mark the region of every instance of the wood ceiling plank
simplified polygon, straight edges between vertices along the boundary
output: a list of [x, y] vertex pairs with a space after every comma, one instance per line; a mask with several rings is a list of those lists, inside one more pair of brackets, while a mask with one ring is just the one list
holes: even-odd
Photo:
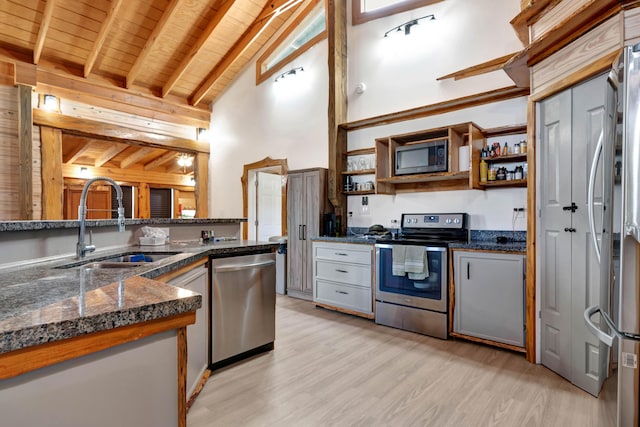
[[226, 0], [221, 6], [209, 22], [207, 26], [200, 35], [195, 43], [168, 80], [163, 87], [162, 92], [162, 96], [165, 97], [169, 94], [177, 82], [184, 74], [189, 66], [198, 54], [201, 53], [205, 44], [219, 24], [227, 14], [235, 2], [235, 0]]
[[112, 143], [111, 147], [105, 151], [96, 159], [95, 164], [96, 167], [100, 167], [111, 160], [123, 151], [128, 148], [128, 145], [120, 143]]
[[55, 0], [46, 0], [46, 4], [44, 13], [41, 21], [36, 43], [34, 48], [33, 57], [33, 63], [38, 64], [42, 52], [53, 13], [55, 6]]
[[149, 38], [147, 40], [145, 44], [127, 75], [125, 85], [127, 88], [131, 87], [143, 66], [154, 45], [167, 26], [168, 21], [173, 17], [181, 3], [183, 0], [172, 0], [164, 12], [160, 20], [155, 27]]
[[120, 169], [127, 169], [129, 168], [151, 153], [155, 150], [153, 147], [142, 147], [136, 151], [126, 158], [121, 161], [120, 165]]
[[104, 44], [113, 24], [114, 24], [117, 13], [122, 4], [122, 0], [113, 0], [110, 8], [104, 21], [101, 26], [100, 31], [87, 60], [85, 63], [84, 72], [85, 79], [91, 72], [98, 55]]
[[149, 162], [144, 165], [144, 171], [151, 171], [168, 162], [172, 160], [175, 161], [178, 153], [173, 151], [168, 151], [163, 154]]
[[[272, 20], [276, 17], [277, 13], [269, 15], [268, 19], [257, 20], [249, 27], [222, 60], [218, 62], [205, 81], [195, 92], [191, 98], [191, 105], [198, 105], [217, 81], [244, 52], [260, 35], [264, 29], [268, 27]], [[271, 10], [271, 5], [267, 4], [261, 14], [266, 10]]]

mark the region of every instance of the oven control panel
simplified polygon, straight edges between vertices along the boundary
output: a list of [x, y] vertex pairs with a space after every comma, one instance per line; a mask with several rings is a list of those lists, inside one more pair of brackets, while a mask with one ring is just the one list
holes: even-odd
[[446, 228], [459, 229], [466, 228], [465, 214], [459, 213], [455, 213], [451, 214], [402, 214], [402, 228], [406, 229], [409, 228]]

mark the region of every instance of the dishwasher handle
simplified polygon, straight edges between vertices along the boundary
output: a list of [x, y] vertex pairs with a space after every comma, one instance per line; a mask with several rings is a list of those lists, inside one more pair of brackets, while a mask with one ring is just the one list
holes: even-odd
[[225, 266], [217, 267], [214, 268], [214, 272], [219, 273], [236, 271], [240, 271], [249, 269], [266, 267], [271, 265], [275, 265], [275, 260], [268, 260], [268, 261], [246, 264], [237, 264]]

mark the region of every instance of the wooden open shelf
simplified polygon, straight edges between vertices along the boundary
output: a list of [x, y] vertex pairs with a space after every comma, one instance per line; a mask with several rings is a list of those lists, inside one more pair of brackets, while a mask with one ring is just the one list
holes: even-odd
[[342, 175], [370, 175], [375, 174], [376, 170], [374, 169], [365, 169], [367, 170], [362, 170], [344, 171], [343, 170]]
[[527, 187], [527, 179], [521, 179], [519, 180], [501, 180], [482, 182], [480, 184], [481, 186], [489, 188], [504, 187]]

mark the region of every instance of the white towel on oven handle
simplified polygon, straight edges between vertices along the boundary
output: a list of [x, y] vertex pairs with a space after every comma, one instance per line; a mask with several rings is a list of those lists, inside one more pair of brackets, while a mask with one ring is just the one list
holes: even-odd
[[406, 271], [405, 270], [406, 250], [406, 246], [402, 245], [394, 245], [391, 247], [392, 251], [392, 276], [405, 276]]
[[407, 246], [405, 257], [405, 262], [404, 269], [408, 274], [408, 278], [412, 280], [423, 280], [429, 276], [428, 261], [427, 252], [424, 246]]

